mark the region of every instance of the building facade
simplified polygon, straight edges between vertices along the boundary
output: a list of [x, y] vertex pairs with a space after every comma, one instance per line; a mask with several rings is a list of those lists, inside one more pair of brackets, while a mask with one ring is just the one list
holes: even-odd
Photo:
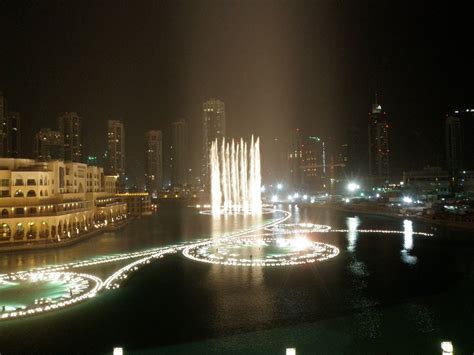
[[7, 126], [7, 101], [5, 97], [1, 91], [0, 93], [0, 157], [4, 157], [6, 154], [5, 140], [6, 136]]
[[145, 133], [145, 141], [146, 145], [145, 154], [145, 178], [146, 190], [151, 193], [157, 192], [162, 189], [163, 171], [163, 147], [162, 132], [158, 130], [151, 130]]
[[62, 155], [64, 138], [60, 131], [54, 131], [48, 128], [43, 128], [34, 136], [33, 149], [35, 159], [44, 161], [53, 160], [58, 160], [62, 159]]
[[5, 144], [7, 152], [6, 156], [8, 157], [17, 158], [21, 156], [21, 117], [19, 113], [14, 111], [9, 111], [7, 115], [6, 136], [6, 140]]
[[387, 114], [383, 111], [381, 106], [377, 101], [377, 96], [374, 103], [372, 106], [372, 110], [369, 114], [368, 136], [369, 140], [369, 173], [372, 179], [376, 182], [387, 182], [389, 177], [389, 127]]
[[123, 123], [119, 120], [108, 120], [107, 125], [107, 152], [106, 173], [109, 175], [117, 175], [122, 179], [125, 174], [125, 134], [124, 127]]
[[454, 110], [451, 114], [447, 115], [445, 123], [445, 130], [446, 158], [447, 168], [451, 171], [470, 170], [474, 170], [474, 141], [472, 138], [474, 135], [474, 109], [465, 109], [463, 110]]
[[21, 115], [17, 112], [8, 110], [7, 100], [0, 91], [0, 157], [18, 158], [21, 154]]
[[301, 189], [310, 192], [320, 192], [325, 190], [329, 187], [328, 182], [329, 173], [334, 171], [336, 165], [333, 160], [329, 157], [326, 144], [324, 140], [317, 136], [307, 136], [299, 128], [292, 132], [288, 157], [289, 165], [290, 177], [289, 181], [291, 186], [295, 189]]
[[188, 127], [186, 122], [184, 119], [172, 123], [171, 132], [170, 157], [170, 162], [171, 182], [172, 186], [178, 186], [190, 183], [189, 173], [190, 163], [188, 148]]
[[206, 186], [208, 185], [210, 164], [210, 150], [212, 142], [216, 139], [221, 140], [226, 136], [226, 125], [225, 104], [221, 100], [213, 98], [203, 103], [202, 109], [203, 119], [203, 141], [202, 150], [203, 148], [201, 163], [201, 181], [202, 185]]
[[126, 204], [122, 202], [115, 196], [115, 192], [108, 194], [105, 190], [105, 177], [102, 168], [74, 162], [55, 161], [43, 162], [30, 159], [13, 159], [5, 158], [0, 160], [0, 248], [10, 248], [60, 245], [104, 228], [122, 223], [126, 218], [127, 211]]
[[118, 196], [122, 202], [127, 204], [127, 210], [129, 215], [136, 217], [148, 215], [152, 214], [152, 210], [151, 197], [149, 193], [145, 192], [139, 192], [135, 193], [123, 193], [117, 194], [117, 198]]
[[63, 138], [62, 159], [66, 161], [77, 162], [82, 162], [82, 141], [81, 130], [82, 118], [75, 112], [64, 112], [58, 119], [58, 123], [59, 131]]
[[415, 194], [443, 196], [448, 194], [450, 190], [450, 176], [448, 172], [439, 167], [427, 167], [422, 170], [404, 172], [403, 175], [404, 188], [409, 190]]

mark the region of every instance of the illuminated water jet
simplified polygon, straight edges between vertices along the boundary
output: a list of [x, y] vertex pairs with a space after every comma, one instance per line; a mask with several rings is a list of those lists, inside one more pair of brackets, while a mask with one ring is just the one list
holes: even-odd
[[261, 213], [262, 208], [261, 195], [261, 172], [260, 155], [259, 138], [254, 139], [253, 134], [249, 148], [242, 138], [239, 143], [233, 140], [229, 142], [224, 139], [220, 142], [216, 139], [211, 146], [210, 155], [211, 177], [211, 193], [212, 211], [213, 215], [242, 212], [247, 213]]

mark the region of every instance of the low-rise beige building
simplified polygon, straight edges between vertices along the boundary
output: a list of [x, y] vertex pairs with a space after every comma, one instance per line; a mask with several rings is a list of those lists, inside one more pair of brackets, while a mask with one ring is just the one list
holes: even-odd
[[0, 158], [0, 249], [26, 245], [46, 245], [57, 244], [77, 238], [112, 225], [117, 226], [125, 221], [127, 214], [127, 205], [115, 196], [112, 186], [106, 191], [106, 182], [111, 178], [104, 176], [102, 168], [81, 163], [58, 161], [41, 162], [30, 159], [20, 159]]
[[143, 216], [152, 214], [152, 210], [151, 197], [148, 192], [129, 192], [125, 193], [118, 193], [116, 196], [120, 198], [121, 201], [127, 204], [127, 208], [129, 215], [134, 216]]

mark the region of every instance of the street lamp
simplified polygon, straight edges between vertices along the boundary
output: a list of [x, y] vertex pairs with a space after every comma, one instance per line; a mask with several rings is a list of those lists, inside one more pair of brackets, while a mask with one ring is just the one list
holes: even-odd
[[354, 192], [360, 188], [360, 184], [359, 186], [358, 184], [354, 182], [349, 182], [347, 186], [347, 190], [351, 192]]

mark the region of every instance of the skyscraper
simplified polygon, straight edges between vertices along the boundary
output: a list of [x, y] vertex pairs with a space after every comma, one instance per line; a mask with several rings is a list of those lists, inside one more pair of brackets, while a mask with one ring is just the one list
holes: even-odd
[[209, 156], [211, 144], [215, 139], [221, 140], [225, 137], [226, 129], [225, 103], [217, 99], [213, 98], [203, 103], [203, 149], [201, 165], [201, 183], [204, 185], [208, 185], [209, 173]]
[[447, 116], [445, 124], [446, 144], [446, 156], [448, 169], [452, 171], [455, 170], [474, 170], [474, 109], [465, 109], [463, 110], [456, 110]]
[[446, 117], [445, 125], [446, 163], [450, 178], [450, 185], [451, 193], [464, 190], [469, 181], [468, 175], [470, 171], [474, 170], [474, 109], [466, 109], [462, 110], [456, 110]]
[[296, 188], [300, 188], [303, 183], [303, 174], [302, 170], [303, 164], [303, 139], [301, 130], [298, 128], [291, 133], [289, 152], [288, 154], [289, 166], [289, 180], [291, 187]]
[[6, 137], [6, 144], [7, 156], [14, 158], [20, 157], [21, 153], [21, 118], [19, 113], [14, 111], [9, 111], [7, 114]]
[[170, 150], [171, 184], [175, 186], [189, 183], [189, 167], [188, 136], [186, 120], [182, 119], [172, 123], [172, 135], [171, 139]]
[[124, 127], [123, 123], [119, 120], [108, 120], [107, 129], [107, 151], [106, 174], [111, 175], [120, 175], [119, 179], [122, 180], [125, 174], [125, 136]]
[[463, 143], [463, 139], [461, 127], [461, 121], [458, 117], [448, 116], [445, 122], [445, 133], [446, 155], [446, 161], [448, 169], [451, 173], [457, 172], [461, 169], [462, 163]]
[[389, 176], [389, 127], [387, 120], [387, 116], [386, 112], [383, 112], [381, 106], [377, 101], [377, 95], [372, 106], [372, 110], [369, 114], [368, 136], [369, 140], [369, 172], [374, 181], [381, 183], [387, 181]]
[[145, 139], [146, 144], [145, 155], [145, 176], [146, 190], [151, 193], [159, 191], [162, 187], [163, 169], [162, 144], [162, 132], [158, 130], [151, 130], [145, 133]]
[[20, 134], [20, 116], [18, 112], [10, 111], [8, 109], [7, 101], [2, 92], [0, 92], [0, 157], [10, 157], [15, 158], [20, 156], [21, 147]]
[[65, 112], [59, 117], [58, 122], [59, 131], [63, 137], [63, 141], [62, 156], [65, 161], [81, 162], [82, 156], [82, 147], [81, 126], [82, 118], [75, 112]]
[[354, 125], [348, 129], [346, 139], [347, 145], [345, 154], [347, 159], [345, 160], [347, 177], [352, 179], [354, 178], [359, 179], [366, 174], [367, 168], [367, 151], [365, 143], [367, 139], [358, 126]]
[[6, 154], [6, 150], [7, 150], [5, 146], [6, 141], [7, 119], [7, 101], [2, 92], [0, 92], [0, 157], [4, 157]]
[[34, 146], [34, 155], [35, 159], [42, 160], [46, 161], [54, 159], [62, 159], [62, 154], [64, 139], [60, 131], [54, 131], [48, 128], [43, 128], [35, 135], [33, 144]]

